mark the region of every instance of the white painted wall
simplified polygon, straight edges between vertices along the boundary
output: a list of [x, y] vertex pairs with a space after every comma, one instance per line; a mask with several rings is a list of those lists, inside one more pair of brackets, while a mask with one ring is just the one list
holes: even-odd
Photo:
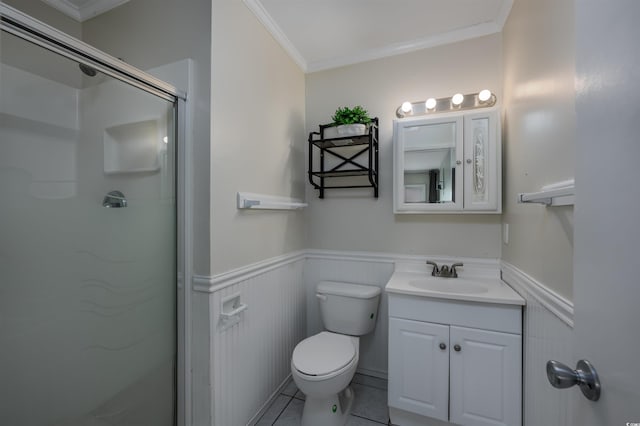
[[575, 47], [573, 1], [533, 0], [516, 0], [503, 32], [504, 56], [504, 117], [503, 121], [504, 155], [503, 222], [509, 225], [509, 243], [502, 246], [502, 258], [545, 284], [565, 297], [572, 298], [573, 224], [573, 207], [546, 208], [541, 205], [516, 204], [517, 192], [536, 192], [544, 185], [573, 178], [575, 158]]
[[305, 77], [303, 73], [244, 4], [236, 0], [214, 0], [213, 4], [212, 33], [212, 88], [211, 195], [211, 258], [212, 270], [217, 273], [307, 247], [305, 213], [297, 211], [239, 211], [236, 207], [236, 192], [242, 191], [304, 198], [303, 170], [304, 164]]
[[338, 106], [362, 104], [373, 116], [380, 118], [380, 199], [373, 198], [371, 190], [327, 190], [325, 200], [318, 199], [316, 191], [307, 183], [307, 198], [310, 202], [309, 215], [310, 247], [320, 249], [376, 251], [409, 254], [500, 258], [500, 215], [394, 215], [392, 197], [392, 127], [396, 109], [405, 100], [414, 101], [449, 96], [456, 92], [473, 93], [487, 87], [495, 92], [500, 100], [502, 91], [502, 42], [499, 34], [481, 38], [307, 75], [306, 88], [306, 117], [307, 131], [318, 131], [317, 126], [328, 122]]

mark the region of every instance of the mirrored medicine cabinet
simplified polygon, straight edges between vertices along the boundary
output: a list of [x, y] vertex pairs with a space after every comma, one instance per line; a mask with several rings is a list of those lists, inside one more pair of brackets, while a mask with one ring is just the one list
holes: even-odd
[[400, 214], [407, 213], [501, 213], [501, 144], [499, 114], [495, 107], [480, 112], [462, 113], [451, 113], [398, 119], [394, 121], [394, 213]]

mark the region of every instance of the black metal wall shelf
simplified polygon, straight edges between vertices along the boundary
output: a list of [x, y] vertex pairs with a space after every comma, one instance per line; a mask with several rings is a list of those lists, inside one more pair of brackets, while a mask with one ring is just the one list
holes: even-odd
[[[375, 197], [378, 198], [378, 189], [379, 177], [378, 173], [379, 165], [378, 118], [374, 118], [368, 126], [366, 135], [350, 136], [327, 137], [328, 130], [336, 126], [332, 124], [319, 126], [319, 132], [310, 132], [308, 140], [309, 144], [308, 151], [309, 168], [308, 172], [309, 180], [315, 189], [319, 189], [319, 198], [324, 198], [324, 189], [353, 188], [373, 188]], [[334, 178], [347, 178], [349, 177], [367, 177], [367, 184], [351, 184], [343, 180], [333, 185], [327, 185], [327, 179]], [[318, 164], [314, 164], [314, 155], [319, 155]], [[335, 165], [328, 166], [329, 159], [334, 160]]]

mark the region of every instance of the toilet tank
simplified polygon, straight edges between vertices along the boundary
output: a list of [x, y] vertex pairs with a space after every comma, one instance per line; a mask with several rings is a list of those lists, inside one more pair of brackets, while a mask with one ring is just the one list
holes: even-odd
[[365, 335], [373, 331], [376, 323], [381, 289], [376, 286], [329, 281], [318, 282], [316, 290], [319, 301], [320, 314], [325, 328], [330, 331], [337, 333], [355, 336]]

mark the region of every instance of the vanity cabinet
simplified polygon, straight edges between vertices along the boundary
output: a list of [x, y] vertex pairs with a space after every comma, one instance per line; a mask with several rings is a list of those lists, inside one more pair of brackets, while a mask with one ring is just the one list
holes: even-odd
[[392, 423], [400, 426], [441, 425], [433, 419], [465, 426], [521, 426], [522, 351], [520, 307], [420, 298], [389, 294], [389, 376], [388, 401]]
[[499, 113], [497, 109], [492, 108], [472, 113], [451, 113], [428, 117], [414, 117], [394, 120], [394, 213], [501, 213], [501, 142]]

